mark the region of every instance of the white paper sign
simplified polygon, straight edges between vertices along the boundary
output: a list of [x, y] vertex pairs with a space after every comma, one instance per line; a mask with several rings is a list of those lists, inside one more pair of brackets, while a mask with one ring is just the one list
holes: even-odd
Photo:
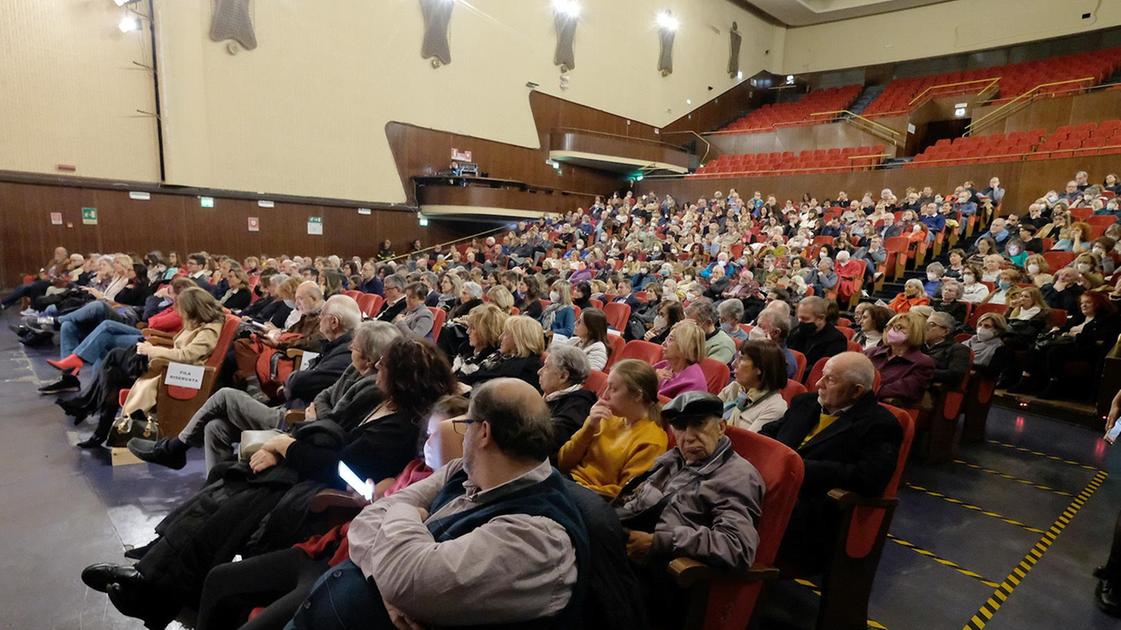
[[202, 383], [205, 370], [204, 366], [192, 365], [171, 362], [168, 366], [163, 382], [167, 385], [183, 387], [196, 390], [201, 388]]
[[299, 368], [300, 369], [296, 371], [301, 371], [307, 369], [311, 362], [319, 356], [319, 353], [305, 351], [302, 356]]

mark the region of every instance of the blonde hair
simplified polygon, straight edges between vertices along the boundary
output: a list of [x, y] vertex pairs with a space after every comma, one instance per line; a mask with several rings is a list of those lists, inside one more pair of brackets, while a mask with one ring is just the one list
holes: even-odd
[[660, 422], [660, 412], [658, 402], [658, 380], [656, 372], [651, 365], [643, 361], [635, 359], [626, 359], [618, 362], [611, 368], [610, 373], [620, 379], [627, 390], [641, 398], [648, 408], [649, 417], [656, 422]]
[[515, 354], [520, 357], [540, 356], [545, 351], [544, 332], [540, 323], [531, 317], [519, 315], [508, 317], [503, 328], [512, 335], [515, 345]]
[[571, 284], [563, 280], [559, 280], [554, 282], [551, 288], [557, 290], [558, 294], [557, 304], [571, 306], [573, 302], [571, 294], [572, 290]]
[[705, 335], [699, 326], [691, 320], [682, 320], [673, 326], [671, 333], [683, 358], [690, 364], [697, 363], [706, 356], [705, 347]]
[[910, 312], [898, 314], [888, 321], [884, 331], [889, 330], [897, 323], [903, 324], [907, 331], [907, 344], [912, 348], [917, 348], [922, 346], [925, 341], [925, 319], [922, 315]]
[[484, 347], [497, 347], [508, 316], [500, 308], [493, 304], [482, 304], [472, 308], [468, 315], [468, 326], [476, 331], [477, 335], [484, 341]]
[[514, 300], [513, 296], [507, 288], [501, 285], [496, 285], [487, 292], [487, 296], [489, 303], [493, 304], [506, 313], [510, 313], [514, 305]]

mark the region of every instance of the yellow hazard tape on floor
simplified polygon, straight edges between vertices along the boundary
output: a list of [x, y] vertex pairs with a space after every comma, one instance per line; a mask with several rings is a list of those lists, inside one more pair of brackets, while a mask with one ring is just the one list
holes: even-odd
[[[821, 589], [812, 581], [800, 578], [795, 578], [793, 581], [797, 584], [811, 589], [816, 595], [821, 596]], [[874, 630], [889, 630], [886, 626], [876, 620], [870, 619], [866, 619], [867, 628]]]
[[963, 630], [982, 630], [993, 617], [1016, 588], [1024, 579], [1079, 511], [1102, 484], [1108, 475], [1105, 471], [1099, 471], [1072, 501], [1049, 528], [1001, 583], [997, 585], [993, 593], [972, 617], [963, 625]]
[[1015, 445], [994, 440], [987, 440], [987, 443], [1016, 451], [1033, 455], [1074, 466], [1090, 471], [1097, 472], [1100, 468], [1077, 461], [1064, 458], [1051, 454]]
[[1041, 490], [1053, 493], [1061, 496], [1070, 497], [1075, 496], [1070, 492], [1054, 488], [1046, 485], [1029, 480], [1021, 478], [971, 462], [959, 459], [953, 459], [953, 463], [965, 466], [969, 468], [997, 476], [1004, 479]]
[[916, 484], [908, 483], [905, 486], [910, 489], [964, 508], [1017, 527], [1033, 533], [1041, 534], [1045, 533], [1044, 530], [1030, 526], [1018, 520], [1006, 516], [997, 512], [985, 509], [981, 507], [947, 495], [943, 493], [925, 488]]
[[932, 552], [918, 546], [913, 543], [901, 539], [889, 533], [888, 539], [897, 544], [911, 550], [920, 555], [928, 558], [943, 566], [953, 569], [960, 574], [978, 581], [987, 586], [995, 588], [998, 584], [993, 580], [987, 578], [975, 572], [965, 568], [950, 560], [943, 558]]

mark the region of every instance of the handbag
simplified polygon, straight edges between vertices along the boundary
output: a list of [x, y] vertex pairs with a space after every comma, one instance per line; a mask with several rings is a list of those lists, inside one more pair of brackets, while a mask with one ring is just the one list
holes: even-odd
[[108, 438], [108, 446], [113, 447], [125, 447], [130, 439], [135, 438], [145, 440], [156, 441], [161, 437], [158, 423], [151, 415], [141, 412], [144, 418], [135, 418], [130, 415], [123, 415], [115, 420]]

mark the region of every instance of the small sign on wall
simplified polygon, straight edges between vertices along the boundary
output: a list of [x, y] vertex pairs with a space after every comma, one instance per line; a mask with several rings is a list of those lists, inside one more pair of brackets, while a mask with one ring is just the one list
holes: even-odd
[[98, 213], [96, 208], [92, 207], [84, 207], [81, 209], [83, 225], [98, 225]]
[[50, 215], [51, 225], [63, 225], [63, 218], [61, 212], [51, 212]]
[[307, 233], [310, 235], [323, 235], [323, 230], [322, 217], [313, 216], [308, 218], [307, 225]]
[[452, 161], [468, 162], [472, 162], [472, 152], [469, 150], [460, 150], [456, 148], [451, 148], [451, 157]]
[[199, 196], [200, 206], [203, 208], [214, 208], [215, 204], [214, 198], [209, 196]]
[[248, 232], [259, 232], [259, 217], [248, 217]]

